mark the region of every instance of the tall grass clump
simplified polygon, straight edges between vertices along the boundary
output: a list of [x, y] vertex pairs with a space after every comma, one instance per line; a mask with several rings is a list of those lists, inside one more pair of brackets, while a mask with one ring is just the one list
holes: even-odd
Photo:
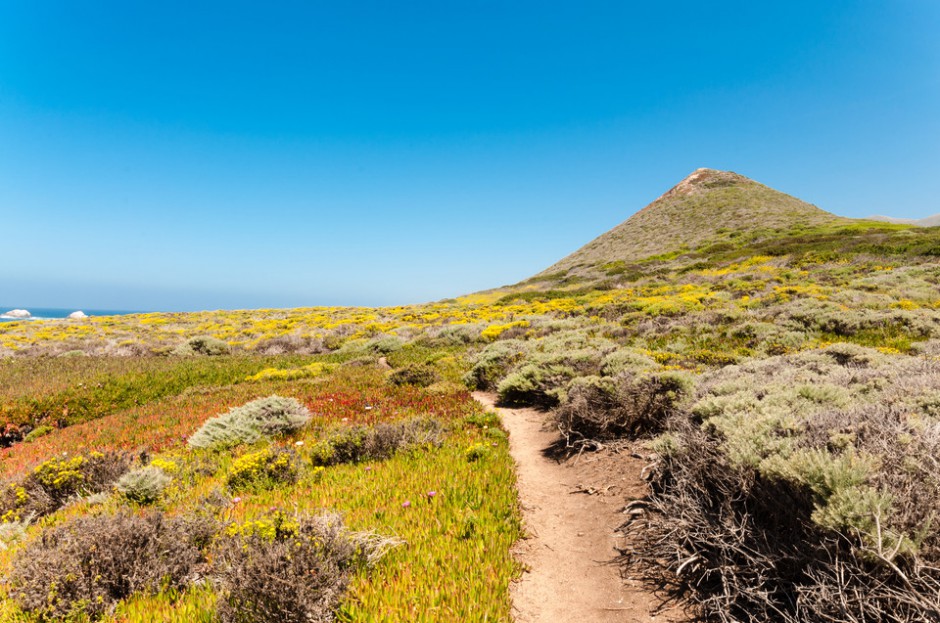
[[226, 413], [209, 419], [188, 440], [189, 447], [219, 449], [254, 443], [263, 438], [277, 437], [295, 432], [309, 423], [311, 416], [307, 408], [294, 398], [287, 398], [274, 395], [254, 400], [238, 407], [234, 407]]

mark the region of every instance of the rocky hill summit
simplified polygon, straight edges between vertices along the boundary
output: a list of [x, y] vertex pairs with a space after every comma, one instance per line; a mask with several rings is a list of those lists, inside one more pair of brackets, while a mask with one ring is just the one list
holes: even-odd
[[614, 262], [633, 262], [670, 253], [692, 250], [704, 244], [750, 232], [765, 230], [769, 233], [841, 223], [850, 221], [733, 172], [699, 168], [657, 199], [622, 223], [542, 272], [537, 277], [550, 275], [587, 276]]

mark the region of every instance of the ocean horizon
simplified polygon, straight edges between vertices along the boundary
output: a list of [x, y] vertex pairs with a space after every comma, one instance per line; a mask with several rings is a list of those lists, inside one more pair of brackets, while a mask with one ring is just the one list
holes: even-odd
[[[68, 317], [72, 312], [81, 311], [88, 316], [105, 316], [124, 315], [147, 312], [136, 310], [111, 310], [91, 309], [69, 308], [52, 308], [0, 306], [0, 322], [9, 322], [39, 320], [56, 319], [63, 319]], [[18, 309], [27, 310], [31, 315], [27, 318], [22, 318], [10, 317], [6, 315], [8, 312]]]

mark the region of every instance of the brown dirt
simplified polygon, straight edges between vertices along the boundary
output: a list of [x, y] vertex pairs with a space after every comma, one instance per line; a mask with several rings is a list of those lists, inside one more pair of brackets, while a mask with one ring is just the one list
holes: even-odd
[[517, 623], [553, 622], [604, 623], [612, 622], [661, 623], [682, 621], [681, 612], [674, 604], [665, 604], [638, 581], [623, 577], [613, 560], [626, 544], [622, 535], [615, 532], [625, 519], [623, 511], [626, 504], [645, 495], [647, 487], [639, 475], [647, 462], [630, 451], [587, 453], [563, 462], [550, 458], [547, 451], [560, 435], [544, 429], [545, 414], [531, 409], [506, 409], [494, 407], [494, 396], [477, 391], [473, 398], [499, 413], [509, 434], [511, 453], [517, 464], [518, 487], [526, 535], [516, 546], [515, 555], [525, 568], [522, 578], [512, 586], [513, 611]]

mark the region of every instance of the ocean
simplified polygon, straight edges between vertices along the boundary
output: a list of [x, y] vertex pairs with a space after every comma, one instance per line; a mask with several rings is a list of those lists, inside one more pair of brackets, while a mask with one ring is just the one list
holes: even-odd
[[[52, 308], [36, 308], [5, 306], [0, 306], [0, 322], [8, 322], [26, 320], [61, 319], [66, 318], [78, 309]], [[123, 315], [137, 313], [145, 313], [138, 311], [116, 310], [104, 310], [82, 309], [85, 314], [89, 316], [98, 316]], [[6, 316], [6, 313], [15, 309], [24, 309], [30, 312], [31, 317], [26, 319], [16, 318]]]

